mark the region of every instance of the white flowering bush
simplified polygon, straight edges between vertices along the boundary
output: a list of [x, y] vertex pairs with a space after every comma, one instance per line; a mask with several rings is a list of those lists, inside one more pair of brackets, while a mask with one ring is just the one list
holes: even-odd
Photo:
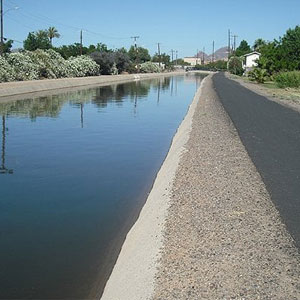
[[31, 52], [26, 52], [30, 57], [35, 65], [37, 66], [39, 74], [39, 78], [46, 78], [53, 79], [65, 77], [68, 77], [68, 71], [67, 66], [68, 66], [67, 62], [60, 54], [55, 51], [51, 49], [47, 50], [42, 50], [38, 49], [38, 50]]
[[15, 72], [12, 66], [9, 64], [4, 56], [0, 56], [0, 82], [3, 82], [14, 81], [16, 77]]
[[80, 56], [76, 57], [70, 57], [67, 61], [67, 63], [68, 73], [70, 77], [80, 77], [91, 76], [95, 76], [100, 74], [100, 66], [93, 60], [90, 57], [86, 56]]
[[11, 53], [0, 57], [0, 82], [5, 82], [19, 80], [19, 81], [41, 79], [46, 78], [51, 79], [71, 77], [76, 77], [95, 76], [100, 74], [100, 66], [88, 56], [84, 56], [72, 57], [66, 60], [57, 52], [51, 49], [47, 50], [41, 50], [39, 49], [35, 51], [25, 51], [17, 53]]
[[152, 62], [145, 62], [140, 65], [140, 71], [143, 73], [157, 73], [161, 72], [161, 68], [156, 64]]
[[7, 56], [7, 61], [11, 66], [14, 70], [15, 74], [15, 80], [19, 80], [21, 81], [28, 80], [32, 80], [39, 79], [38, 68], [36, 64], [34, 64], [34, 63], [26, 51], [23, 53], [12, 53], [8, 55]]

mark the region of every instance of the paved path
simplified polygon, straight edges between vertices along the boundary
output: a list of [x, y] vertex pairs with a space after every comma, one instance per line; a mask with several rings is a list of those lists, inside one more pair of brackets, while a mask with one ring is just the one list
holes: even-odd
[[227, 79], [222, 73], [218, 73], [213, 78], [214, 87], [225, 109], [231, 118], [248, 153], [260, 174], [274, 203], [279, 211], [283, 220], [294, 239], [299, 249], [300, 245], [300, 115], [299, 113], [267, 99], [243, 87], [237, 82]]
[[[200, 98], [193, 117], [192, 129], [189, 140], [185, 146], [186, 150], [182, 155], [171, 190], [169, 197], [170, 206], [165, 224], [163, 245], [156, 278], [153, 300], [184, 299], [192, 300], [207, 299], [281, 299], [300, 299], [299, 277], [300, 273], [300, 263], [298, 251], [281, 220], [278, 212], [273, 204], [262, 180], [239, 138], [237, 132], [214, 91], [210, 75], [205, 80]], [[221, 84], [227, 86], [226, 82]]]

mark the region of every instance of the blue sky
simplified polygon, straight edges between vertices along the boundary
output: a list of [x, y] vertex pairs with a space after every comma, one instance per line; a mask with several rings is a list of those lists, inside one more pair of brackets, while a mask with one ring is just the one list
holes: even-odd
[[[79, 0], [4, 0], [4, 11], [9, 10], [5, 14], [4, 36], [21, 42], [26, 38], [28, 32], [55, 26], [61, 34], [61, 38], [54, 40], [54, 45], [68, 44], [78, 42], [80, 28], [84, 29], [84, 44], [87, 45], [102, 42], [113, 48], [118, 48], [123, 46], [127, 48], [133, 43], [130, 37], [135, 35], [140, 36], [138, 44], [149, 49], [152, 55], [156, 50], [156, 43], [160, 41], [162, 52], [168, 52], [172, 49], [177, 50], [179, 57], [195, 55], [197, 49], [205, 47], [207, 53], [212, 53], [212, 43], [214, 39], [216, 49], [227, 45], [227, 33], [228, 29], [238, 36], [237, 43], [245, 39], [252, 45], [255, 39], [260, 37], [269, 40], [282, 36], [288, 28], [294, 27], [300, 23], [299, 15], [300, 7], [300, 0], [214, 0], [210, 1], [194, 0], [154, 0], [150, 1], [136, 0]], [[14, 47], [19, 47], [23, 44], [15, 42]], [[18, 6], [17, 10], [11, 9]]]

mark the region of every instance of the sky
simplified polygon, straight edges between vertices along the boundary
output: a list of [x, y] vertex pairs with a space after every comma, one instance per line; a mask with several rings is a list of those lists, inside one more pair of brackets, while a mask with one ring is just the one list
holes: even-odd
[[80, 29], [83, 29], [83, 42], [85, 46], [99, 42], [107, 44], [109, 48], [128, 48], [133, 44], [132, 36], [139, 36], [138, 46], [147, 47], [152, 55], [157, 51], [157, 43], [161, 43], [161, 51], [169, 54], [172, 49], [178, 51], [178, 57], [191, 56], [196, 55], [197, 49], [202, 50], [205, 46], [205, 52], [209, 54], [212, 52], [212, 44], [215, 40], [215, 49], [228, 45], [228, 29], [237, 36], [237, 45], [245, 38], [251, 46], [257, 38], [269, 40], [277, 39], [285, 33], [288, 28], [292, 28], [299, 24], [300, 0], [213, 0], [209, 1], [195, 0], [122, 0], [24, 0], [4, 0], [4, 37], [15, 40], [14, 48], [22, 47], [22, 43], [30, 31], [44, 29], [55, 25], [62, 37], [54, 40], [54, 46], [79, 42]]

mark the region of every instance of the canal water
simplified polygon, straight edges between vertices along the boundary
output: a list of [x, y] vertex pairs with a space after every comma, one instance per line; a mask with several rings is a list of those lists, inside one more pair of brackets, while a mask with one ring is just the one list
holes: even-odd
[[0, 299], [71, 299], [94, 298], [100, 295], [109, 276], [127, 232], [135, 221], [144, 203], [159, 169], [168, 151], [172, 138], [185, 115], [203, 75], [189, 74], [94, 88], [44, 97], [0, 103], [1, 133], [0, 194]]

